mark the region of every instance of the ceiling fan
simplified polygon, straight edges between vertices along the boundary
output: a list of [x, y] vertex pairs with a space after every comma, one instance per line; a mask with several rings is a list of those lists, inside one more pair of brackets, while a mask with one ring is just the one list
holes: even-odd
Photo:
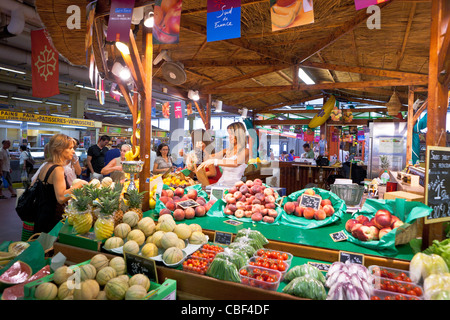
[[165, 80], [175, 85], [179, 85], [184, 83], [187, 78], [186, 73], [184, 69], [184, 65], [180, 62], [172, 61], [169, 55], [168, 50], [163, 49], [156, 57], [153, 62], [154, 66], [158, 64], [162, 61], [164, 61], [161, 67], [161, 71]]

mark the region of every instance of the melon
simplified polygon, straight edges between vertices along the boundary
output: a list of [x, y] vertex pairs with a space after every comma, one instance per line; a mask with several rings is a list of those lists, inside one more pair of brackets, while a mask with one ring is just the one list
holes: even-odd
[[162, 258], [165, 263], [170, 265], [173, 264], [179, 263], [184, 257], [183, 251], [180, 249], [176, 247], [171, 247], [167, 249], [164, 251]]
[[133, 229], [135, 230], [130, 231], [127, 237], [127, 238], [128, 241], [132, 240], [134, 241], [140, 246], [144, 244], [146, 237], [144, 233], [141, 230], [137, 229]]
[[117, 225], [114, 230], [114, 235], [123, 239], [125, 239], [130, 231], [131, 231], [131, 228], [129, 224], [125, 223], [121, 223]]
[[71, 277], [74, 273], [74, 271], [70, 268], [66, 266], [62, 266], [58, 268], [57, 268], [54, 273], [53, 276], [53, 280], [55, 284], [60, 285], [66, 282], [70, 276]]
[[161, 244], [161, 240], [162, 236], [166, 233], [163, 231], [157, 231], [151, 236], [149, 241], [155, 244], [158, 248], [162, 248]]
[[124, 245], [124, 241], [122, 238], [118, 237], [111, 237], [105, 241], [104, 248], [108, 250], [109, 250], [121, 247]]
[[120, 275], [117, 277], [115, 278], [121, 281], [124, 281], [127, 285], [129, 282], [129, 276], [125, 274], [121, 275]]
[[156, 226], [154, 220], [149, 217], [145, 217], [139, 221], [138, 224], [138, 228], [144, 233], [146, 237], [148, 237], [154, 233], [155, 231]]
[[108, 282], [105, 286], [104, 291], [105, 289], [106, 297], [110, 300], [123, 300], [129, 287], [127, 282], [123, 281], [118, 278], [114, 278], [109, 281]]
[[125, 261], [123, 257], [115, 257], [110, 260], [109, 265], [110, 266], [116, 270], [117, 275], [122, 275], [126, 273], [126, 265]]
[[155, 244], [150, 242], [151, 243], [147, 243], [142, 247], [141, 251], [141, 255], [148, 258], [153, 257], [158, 255], [158, 248]]
[[202, 227], [198, 224], [190, 224], [189, 226], [192, 232], [197, 231], [202, 232]]
[[106, 293], [104, 290], [100, 290], [102, 291], [99, 291], [99, 293], [96, 298], [96, 300], [107, 300]]
[[185, 240], [179, 239], [178, 240], [176, 247], [182, 249], [186, 248], [186, 245]]
[[104, 187], [110, 187], [113, 182], [112, 178], [110, 177], [104, 177], [101, 182], [101, 186]]
[[160, 223], [160, 230], [165, 232], [169, 232], [173, 231], [176, 225], [176, 222], [174, 220], [166, 219]]
[[21, 261], [17, 261], [9, 267], [0, 277], [0, 288], [2, 283], [5, 285], [10, 285], [22, 283], [26, 281], [32, 274], [32, 270], [30, 266], [27, 264]]
[[150, 288], [150, 281], [148, 277], [146, 275], [142, 274], [134, 274], [129, 280], [129, 285], [130, 287], [134, 285], [138, 285], [142, 286], [147, 292]]
[[89, 264], [86, 264], [79, 267], [80, 276], [80, 280], [83, 281], [90, 279], [95, 279], [96, 273], [97, 273], [96, 269], [93, 265]]
[[63, 300], [68, 297], [73, 295], [75, 284], [75, 282], [73, 281], [65, 281], [59, 285], [57, 296], [59, 300]]
[[86, 280], [81, 282], [80, 286], [75, 288], [73, 292], [73, 296], [74, 300], [91, 300], [96, 298], [100, 290], [100, 287], [97, 281], [92, 279], [88, 279]]
[[13, 254], [17, 256], [18, 255], [20, 254], [31, 245], [30, 244], [29, 242], [19, 241], [15, 241], [17, 242], [12, 242], [8, 247], [8, 252]]
[[164, 214], [164, 215], [159, 216], [158, 221], [158, 223], [160, 223], [167, 220], [171, 220], [174, 221], [174, 219], [172, 215], [168, 214]]
[[179, 238], [178, 237], [174, 232], [167, 232], [162, 236], [161, 241], [161, 245], [163, 249], [166, 249], [170, 247], [175, 247], [178, 243]]
[[206, 237], [203, 233], [198, 231], [194, 231], [191, 235], [189, 239], [189, 242], [192, 244], [202, 244], [206, 242]]
[[103, 268], [108, 266], [109, 264], [109, 259], [103, 254], [97, 254], [91, 258], [90, 263], [91, 264], [95, 267], [97, 272]]
[[137, 225], [139, 220], [139, 216], [136, 212], [132, 211], [127, 211], [123, 216], [122, 221], [127, 224], [131, 227], [133, 227]]
[[139, 245], [136, 241], [132, 240], [130, 240], [126, 242], [123, 247], [123, 252], [134, 254], [140, 253], [139, 252]]
[[184, 240], [188, 239], [191, 235], [192, 232], [190, 227], [186, 224], [185, 223], [181, 223], [181, 224], [176, 225], [173, 231], [178, 237], [179, 238]]
[[110, 280], [116, 277], [117, 276], [117, 272], [116, 271], [113, 267], [107, 266], [98, 271], [97, 275], [96, 276], [96, 280], [99, 284], [100, 286], [104, 286]]
[[147, 290], [143, 287], [140, 285], [134, 285], [130, 287], [129, 287], [125, 295], [125, 300], [140, 300], [144, 299], [147, 294]]
[[57, 297], [58, 291], [58, 287], [52, 282], [47, 282], [39, 284], [36, 288], [35, 293], [35, 298], [38, 300], [53, 300]]
[[93, 185], [98, 187], [100, 185], [100, 181], [97, 179], [96, 178], [92, 179], [89, 183], [91, 185]]

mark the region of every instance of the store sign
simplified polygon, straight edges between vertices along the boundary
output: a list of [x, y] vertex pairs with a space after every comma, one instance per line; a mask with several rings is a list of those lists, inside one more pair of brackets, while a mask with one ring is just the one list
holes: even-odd
[[177, 101], [178, 102], [174, 102], [174, 112], [175, 118], [182, 118], [182, 109], [181, 102]]
[[0, 111], [0, 119], [5, 120], [13, 120], [34, 122], [45, 123], [60, 125], [68, 125], [88, 127], [95, 127], [95, 121], [91, 120], [72, 118], [58, 117], [50, 116], [39, 114], [18, 112], [6, 111]]
[[241, 25], [240, 21], [241, 17], [241, 0], [207, 0], [207, 42], [238, 38], [241, 36]]
[[126, 43], [129, 41], [130, 30], [131, 22], [135, 0], [112, 0], [111, 5], [108, 23], [107, 37], [106, 40], [109, 41], [118, 41]]

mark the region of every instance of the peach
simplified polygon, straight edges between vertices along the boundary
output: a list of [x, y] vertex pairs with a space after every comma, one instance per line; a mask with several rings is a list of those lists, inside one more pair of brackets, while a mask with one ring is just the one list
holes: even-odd
[[239, 200], [236, 204], [237, 209], [240, 209], [245, 210], [246, 206], [246, 204], [244, 202], [240, 201]]
[[229, 211], [230, 209], [233, 213], [234, 212], [238, 209], [237, 208], [236, 204], [228, 204]]
[[284, 205], [284, 209], [287, 214], [291, 214], [294, 213], [295, 209], [295, 204], [292, 202], [288, 202]]
[[386, 210], [379, 210], [375, 213], [374, 220], [375, 226], [379, 228], [380, 230], [384, 228], [389, 227], [391, 226], [391, 222], [392, 216], [390, 212]]
[[195, 216], [200, 217], [205, 216], [206, 212], [206, 210], [204, 206], [197, 206], [195, 209]]
[[253, 213], [251, 217], [252, 220], [256, 222], [258, 222], [262, 220], [263, 219], [263, 215], [262, 217], [261, 213], [257, 212], [259, 213]]
[[304, 207], [300, 206], [296, 206], [296, 208], [293, 214], [296, 216], [301, 217], [303, 216]]
[[239, 189], [240, 192], [245, 195], [249, 193], [249, 187], [246, 185], [242, 185]]
[[188, 219], [192, 219], [194, 218], [196, 214], [195, 213], [195, 209], [191, 207], [184, 209], [185, 214], [185, 218]]
[[250, 188], [250, 192], [256, 195], [256, 194], [261, 192], [261, 188], [260, 185], [254, 185]]
[[261, 204], [261, 201], [257, 199], [254, 199], [252, 202], [253, 206], [255, 204]]
[[232, 186], [229, 190], [228, 188], [228, 193], [233, 194], [238, 191], [238, 189], [235, 185], [233, 188]]
[[261, 210], [261, 214], [264, 216], [268, 214], [269, 210], [270, 209], [265, 208]]
[[197, 198], [198, 194], [197, 190], [193, 189], [192, 189], [188, 190], [188, 191], [186, 196], [190, 199], [195, 200]]
[[196, 199], [196, 201], [199, 205], [204, 206], [206, 205], [206, 200], [204, 198], [200, 197]]
[[184, 218], [185, 220], [185, 213], [183, 209], [176, 209], [173, 214], [174, 220], [179, 221], [183, 220]]
[[167, 195], [169, 198], [173, 198], [174, 196], [174, 191], [172, 189], [168, 189], [167, 191], [166, 189]]
[[263, 192], [265, 193], [263, 194], [267, 197], [268, 196], [273, 196], [274, 194], [274, 190], [271, 188], [265, 188]]
[[235, 183], [235, 187], [238, 188], [239, 188], [244, 185], [244, 182], [242, 181], [238, 181]]
[[185, 196], [181, 197], [180, 201], [186, 201], [191, 199], [186, 195], [183, 195]]
[[254, 204], [256, 205], [252, 205], [252, 212], [254, 213], [258, 212], [259, 214], [261, 211], [261, 209], [259, 204]]
[[232, 194], [227, 194], [225, 197], [225, 201], [229, 204], [235, 204], [237, 201]]
[[205, 207], [206, 212], [208, 212], [211, 208], [213, 205], [214, 204], [210, 201], [206, 203], [204, 207]]
[[239, 209], [235, 211], [234, 214], [237, 218], [243, 218], [244, 216], [244, 210]]
[[322, 208], [323, 210], [326, 214], [327, 217], [329, 217], [333, 215], [335, 211], [333, 206], [331, 205], [326, 205]]
[[229, 215], [233, 215], [233, 213], [228, 207], [227, 205], [224, 210], [224, 214]]
[[249, 186], [249, 188], [253, 186], [253, 181], [251, 180], [247, 180], [245, 183], [248, 188]]
[[270, 209], [275, 209], [276, 205], [275, 207], [275, 203], [271, 202], [266, 202], [265, 204], [265, 208]]
[[176, 209], [176, 205], [174, 201], [168, 201], [165, 205], [167, 209], [171, 210], [169, 211], [174, 211]]
[[313, 209], [314, 208], [306, 207], [303, 212], [303, 217], [307, 218], [308, 219], [312, 219], [314, 218], [315, 210]]
[[263, 183], [261, 179], [257, 178], [255, 179], [254, 179], [253, 183], [258, 185], [262, 185]]
[[357, 238], [361, 241], [370, 241], [374, 239], [374, 237], [372, 229], [371, 228], [373, 227], [364, 226], [360, 226], [356, 231]]
[[159, 216], [166, 214], [171, 214], [171, 211], [169, 209], [165, 208], [164, 208], [159, 212]]
[[251, 217], [253, 213], [251, 210], [245, 210], [244, 213], [244, 217], [248, 218], [252, 218]]
[[378, 237], [379, 235], [379, 239], [380, 239], [385, 235], [391, 231], [393, 230], [389, 227], [387, 227], [385, 228], [380, 229], [379, 233]]
[[326, 205], [332, 205], [331, 201], [328, 199], [323, 199], [321, 202], [321, 206], [324, 207]]
[[184, 189], [180, 187], [179, 187], [175, 189], [174, 195], [180, 197], [180, 198], [183, 197], [184, 193]]
[[263, 222], [270, 223], [274, 223], [274, 220], [276, 220], [272, 217], [268, 216], [264, 216], [263, 218]]
[[270, 196], [266, 196], [264, 200], [265, 202], [270, 203], [274, 203], [275, 201], [275, 197], [272, 195], [268, 195]]
[[304, 194], [309, 195], [315, 195], [315, 191], [312, 189], [306, 189], [304, 193]]
[[175, 196], [173, 198], [174, 203], [175, 202], [179, 202], [181, 199], [181, 197]]
[[239, 191], [237, 191], [233, 193], [233, 196], [237, 199], [241, 198], [242, 197], [242, 193]]
[[165, 189], [161, 190], [160, 197], [160, 198], [163, 197], [167, 197], [168, 196], [167, 191], [168, 190], [163, 190]]
[[345, 230], [350, 233], [351, 233], [351, 231], [354, 225], [358, 224], [357, 220], [355, 219], [349, 219], [345, 224]]
[[166, 204], [169, 200], [170, 198], [166, 196], [162, 196], [158, 199], [163, 203]]
[[265, 197], [263, 193], [256, 193], [255, 196], [256, 200], [257, 198], [262, 204], [265, 200]]
[[316, 210], [314, 214], [314, 218], [317, 220], [324, 220], [327, 216], [324, 210], [323, 209], [319, 209], [317, 210]]
[[237, 201], [241, 201], [242, 202], [246, 201], [247, 198], [243, 195], [241, 197], [237, 199]]
[[278, 216], [278, 212], [274, 209], [268, 209], [268, 215], [271, 217], [276, 218]]

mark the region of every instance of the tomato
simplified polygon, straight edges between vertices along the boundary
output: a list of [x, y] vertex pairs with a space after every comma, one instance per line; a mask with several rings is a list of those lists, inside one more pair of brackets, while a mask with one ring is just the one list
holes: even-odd
[[268, 262], [263, 262], [261, 266], [261, 267], [266, 268], [270, 268], [270, 266]]
[[261, 256], [265, 253], [264, 249], [260, 249], [257, 251], [257, 255], [259, 256]]
[[417, 296], [421, 296], [422, 295], [422, 291], [420, 287], [416, 287], [412, 290], [415, 291]]
[[389, 286], [388, 284], [386, 289], [387, 291], [396, 292], [396, 287], [394, 285], [390, 284]]
[[273, 277], [269, 276], [266, 278], [267, 283], [268, 282], [275, 282], [275, 279]]
[[282, 253], [281, 255], [281, 259], [284, 260], [288, 260], [289, 258], [288, 254], [286, 253]]
[[413, 296], [417, 296], [417, 295], [416, 291], [412, 290], [407, 291], [407, 294]]
[[245, 269], [241, 269], [240, 272], [241, 275], [244, 276], [248, 276], [248, 271]]
[[406, 300], [406, 297], [402, 295], [398, 295], [394, 297], [396, 298], [394, 299], [399, 300]]
[[399, 286], [397, 292], [404, 294], [406, 294], [407, 291], [405, 287], [401, 286]]
[[278, 269], [281, 273], [282, 272], [286, 270], [286, 265], [283, 263], [279, 264], [278, 265]]
[[386, 296], [385, 295], [384, 300], [393, 300], [392, 296], [388, 296], [390, 295]]
[[380, 297], [376, 296], [372, 296], [371, 299], [372, 300], [381, 300]]
[[275, 270], [279, 270], [278, 265], [275, 263], [274, 263], [270, 265], [270, 269]]

